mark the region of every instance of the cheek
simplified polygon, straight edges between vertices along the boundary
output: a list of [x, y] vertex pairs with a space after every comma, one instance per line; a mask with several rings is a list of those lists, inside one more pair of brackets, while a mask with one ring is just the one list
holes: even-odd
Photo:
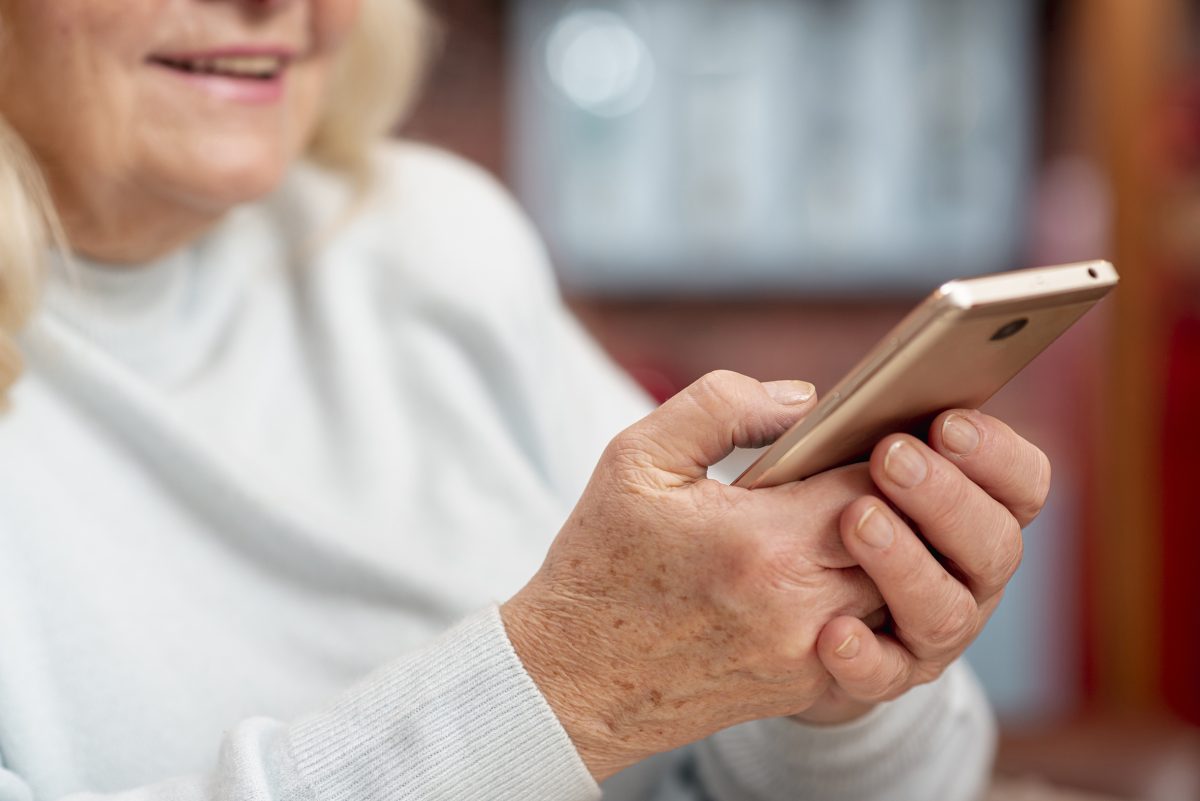
[[0, 110], [47, 163], [53, 166], [59, 178], [72, 181], [75, 173], [102, 172], [121, 158], [118, 145], [135, 100], [134, 70], [138, 66], [143, 39], [153, 28], [166, 0], [17, 0], [0, 3], [0, 30], [8, 39], [0, 50]]
[[153, 41], [170, 9], [172, 0], [17, 0], [10, 2], [0, 1], [0, 32], [6, 37], [5, 49], [16, 49], [23, 57], [41, 60], [43, 69], [47, 64], [56, 64], [63, 68], [85, 72], [88, 66], [108, 63], [131, 65], [139, 63], [149, 43]]

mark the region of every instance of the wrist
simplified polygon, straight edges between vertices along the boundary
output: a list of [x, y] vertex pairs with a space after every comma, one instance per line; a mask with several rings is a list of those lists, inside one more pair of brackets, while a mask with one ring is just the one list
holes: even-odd
[[600, 782], [649, 755], [630, 746], [630, 738], [621, 736], [619, 705], [608, 690], [602, 687], [603, 681], [594, 661], [587, 658], [577, 621], [529, 600], [520, 593], [500, 607], [501, 618], [510, 641], [522, 664], [557, 717], [594, 779]]

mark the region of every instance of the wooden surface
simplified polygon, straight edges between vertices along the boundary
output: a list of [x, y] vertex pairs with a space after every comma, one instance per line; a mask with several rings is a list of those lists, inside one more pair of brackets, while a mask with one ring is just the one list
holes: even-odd
[[1170, 718], [1139, 715], [1089, 718], [1037, 729], [1010, 731], [1002, 738], [997, 763], [997, 776], [1009, 778], [1000, 785], [1016, 780], [1032, 789], [1067, 791], [1096, 794], [1100, 796], [1145, 801], [1193, 801], [1200, 798], [1200, 732]]
[[986, 801], [1134, 801], [1133, 797], [1123, 796], [1102, 795], [1055, 785], [1044, 780], [1030, 777], [998, 777], [986, 796]]
[[1157, 607], [1160, 520], [1158, 430], [1162, 405], [1163, 335], [1158, 300], [1160, 285], [1154, 247], [1156, 188], [1149, 136], [1171, 51], [1179, 0], [1081, 0], [1077, 4], [1087, 91], [1091, 98], [1097, 154], [1109, 177], [1114, 204], [1112, 258], [1123, 278], [1114, 299], [1114, 330], [1108, 344], [1108, 371], [1101, 426], [1097, 436], [1100, 469], [1092, 555], [1090, 632], [1096, 699], [1102, 706], [1133, 709], [1155, 707], [1160, 631]]

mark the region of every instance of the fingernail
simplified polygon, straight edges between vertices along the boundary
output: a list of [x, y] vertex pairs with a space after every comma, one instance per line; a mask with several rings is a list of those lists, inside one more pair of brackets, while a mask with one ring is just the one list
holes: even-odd
[[980, 438], [978, 430], [972, 422], [958, 415], [950, 415], [945, 419], [942, 429], [942, 441], [949, 450], [961, 456], [969, 455], [979, 446]]
[[928, 473], [928, 467], [924, 458], [914, 447], [904, 440], [898, 440], [889, 448], [884, 461], [884, 472], [894, 482], [904, 488], [912, 488], [924, 481]]
[[857, 655], [860, 649], [860, 643], [859, 638], [855, 635], [851, 635], [835, 649], [835, 654], [846, 659], [850, 659]]
[[787, 405], [799, 405], [812, 399], [816, 392], [815, 386], [808, 382], [796, 380], [766, 382], [764, 386], [769, 394], [776, 402]]
[[885, 549], [890, 546], [894, 538], [894, 530], [892, 525], [885, 514], [879, 510], [877, 506], [871, 505], [859, 519], [856, 529], [856, 535], [869, 546], [879, 549]]

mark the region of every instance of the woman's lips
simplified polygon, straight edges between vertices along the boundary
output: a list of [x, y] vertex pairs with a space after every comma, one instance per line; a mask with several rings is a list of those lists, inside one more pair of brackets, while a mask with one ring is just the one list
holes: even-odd
[[151, 65], [170, 74], [217, 99], [255, 105], [271, 104], [280, 101], [284, 91], [284, 80], [288, 66], [293, 57], [292, 52], [281, 48], [261, 48], [241, 47], [206, 51], [198, 51], [152, 55], [148, 60]]

